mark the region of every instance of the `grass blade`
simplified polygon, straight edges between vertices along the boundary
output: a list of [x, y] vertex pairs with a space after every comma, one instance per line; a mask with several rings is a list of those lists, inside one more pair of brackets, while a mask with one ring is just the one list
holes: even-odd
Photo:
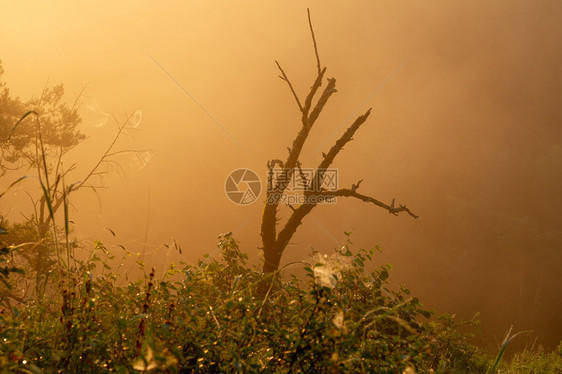
[[7, 138], [8, 141], [11, 137], [13, 133], [21, 122], [27, 117], [32, 114], [34, 114], [37, 116], [38, 116], [37, 112], [33, 111], [29, 111], [22, 116], [18, 121], [12, 128]]
[[20, 182], [24, 179], [28, 178], [28, 176], [22, 176], [12, 183], [10, 185], [5, 191], [0, 194], [0, 198], [2, 198], [12, 187]]

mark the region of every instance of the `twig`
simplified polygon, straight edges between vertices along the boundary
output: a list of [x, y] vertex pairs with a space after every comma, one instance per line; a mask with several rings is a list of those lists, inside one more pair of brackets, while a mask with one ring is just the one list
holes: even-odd
[[291, 83], [286, 74], [280, 65], [277, 60], [275, 62], [277, 65], [282, 74], [283, 75], [279, 77], [287, 83], [294, 97], [297, 102], [299, 108], [302, 113], [303, 109], [303, 108], [297, 95]]
[[321, 70], [321, 65], [318, 52], [317, 45], [313, 28], [311, 19], [310, 10], [311, 9], [307, 8], [307, 12], [309, 25], [312, 37], [317, 64], [318, 73], [320, 76]]
[[372, 203], [378, 206], [387, 210], [391, 214], [397, 215], [401, 212], [405, 212], [414, 218], [418, 218], [419, 216], [413, 213], [406, 205], [402, 205], [394, 206], [394, 198], [390, 206], [372, 197], [366, 195], [360, 194], [353, 189], [341, 189], [334, 191], [324, 191], [314, 192], [315, 195], [320, 196], [348, 197], [354, 197], [363, 201]]

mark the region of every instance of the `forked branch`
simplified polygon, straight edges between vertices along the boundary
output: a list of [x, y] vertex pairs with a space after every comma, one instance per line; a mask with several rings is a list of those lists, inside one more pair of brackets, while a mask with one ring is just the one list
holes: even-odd
[[287, 83], [302, 113], [303, 109], [297, 94], [294, 89], [290, 81], [285, 72], [277, 61], [275, 61], [276, 64], [282, 75], [278, 77], [280, 78]]
[[[264, 252], [263, 272], [272, 272], [278, 270], [281, 257], [290, 240], [304, 219], [318, 203], [319, 199], [314, 199], [313, 196], [353, 197], [376, 205], [395, 215], [404, 211], [414, 218], [418, 217], [404, 205], [395, 206], [394, 201], [389, 205], [371, 197], [356, 192], [362, 180], [353, 185], [350, 189], [339, 189], [335, 191], [327, 191], [322, 188], [324, 174], [320, 174], [324, 170], [328, 169], [344, 146], [353, 139], [354, 134], [369, 117], [371, 109], [358, 117], [354, 121], [323, 157], [311, 181], [303, 173], [299, 159], [301, 152], [313, 126], [330, 98], [336, 91], [336, 78], [328, 78], [326, 86], [313, 108], [313, 101], [322, 84], [327, 68], [321, 66], [316, 40], [309, 11], [308, 18], [317, 65], [317, 75], [307, 95], [303, 105], [288, 77], [277, 61], [275, 62], [281, 73], [280, 78], [288, 84], [290, 90], [296, 101], [302, 115], [301, 120], [301, 127], [290, 148], [288, 148], [289, 154], [285, 162], [277, 159], [271, 160], [267, 164], [269, 174], [267, 196], [262, 218], [261, 227], [262, 248]], [[277, 215], [281, 198], [295, 172], [311, 187], [304, 192], [305, 203], [297, 206], [287, 205], [291, 210], [291, 215], [281, 230], [277, 233], [277, 226], [279, 219]], [[273, 172], [276, 166], [281, 169], [276, 181], [273, 180]]]

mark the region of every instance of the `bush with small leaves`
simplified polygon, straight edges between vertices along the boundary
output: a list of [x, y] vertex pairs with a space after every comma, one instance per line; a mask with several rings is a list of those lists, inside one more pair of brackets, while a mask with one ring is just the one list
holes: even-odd
[[[431, 315], [405, 286], [392, 286], [389, 282], [390, 265], [382, 265], [369, 272], [377, 249], [352, 251], [350, 243], [329, 255], [313, 253], [309, 262], [300, 263], [306, 274], [304, 278], [277, 272], [264, 274], [246, 264], [247, 258], [230, 233], [219, 236], [220, 260], [205, 258], [196, 265], [172, 266], [162, 275], [152, 270], [141, 279], [121, 285], [122, 275], [113, 271], [110, 264], [115, 255], [98, 241], [90, 260], [79, 262], [75, 270], [61, 279], [55, 294], [47, 301], [29, 299], [28, 303], [0, 314], [0, 364], [4, 372], [42, 372], [127, 373], [136, 371], [158, 373], [257, 372], [298, 372], [453, 373], [461, 372], [484, 373], [491, 367], [492, 359], [468, 343], [467, 336], [459, 332], [464, 325], [473, 325], [475, 321], [463, 322], [449, 316], [427, 320]], [[536, 372], [547, 372], [548, 363], [559, 366], [559, 355], [534, 355]], [[523, 360], [532, 356], [525, 352], [514, 365], [521, 368]], [[501, 372], [509, 372], [509, 365], [500, 362]]]

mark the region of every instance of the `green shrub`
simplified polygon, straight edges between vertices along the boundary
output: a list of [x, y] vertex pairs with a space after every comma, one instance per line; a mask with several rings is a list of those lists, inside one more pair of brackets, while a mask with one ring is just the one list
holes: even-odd
[[[466, 342], [466, 336], [458, 332], [460, 326], [476, 322], [459, 322], [453, 317], [446, 316], [428, 321], [429, 314], [406, 287], [391, 288], [388, 282], [391, 265], [383, 265], [373, 271], [367, 271], [366, 265], [372, 261], [376, 250], [361, 250], [355, 253], [347, 246], [329, 256], [313, 252], [310, 263], [301, 263], [306, 273], [305, 279], [275, 273], [264, 275], [246, 264], [247, 257], [229, 233], [219, 237], [220, 260], [201, 260], [197, 265], [180, 268], [172, 265], [165, 274], [157, 275], [153, 270], [142, 279], [120, 286], [121, 276], [110, 271], [109, 260], [114, 256], [100, 243], [96, 243], [95, 252], [90, 261], [79, 262], [76, 272], [63, 276], [49, 301], [33, 301], [0, 315], [0, 366], [3, 372], [114, 372], [123, 373], [139, 371], [175, 373], [240, 372], [282, 372], [451, 373], [484, 373], [490, 366], [490, 359]], [[553, 357], [543, 357], [543, 362], [553, 361]]]

